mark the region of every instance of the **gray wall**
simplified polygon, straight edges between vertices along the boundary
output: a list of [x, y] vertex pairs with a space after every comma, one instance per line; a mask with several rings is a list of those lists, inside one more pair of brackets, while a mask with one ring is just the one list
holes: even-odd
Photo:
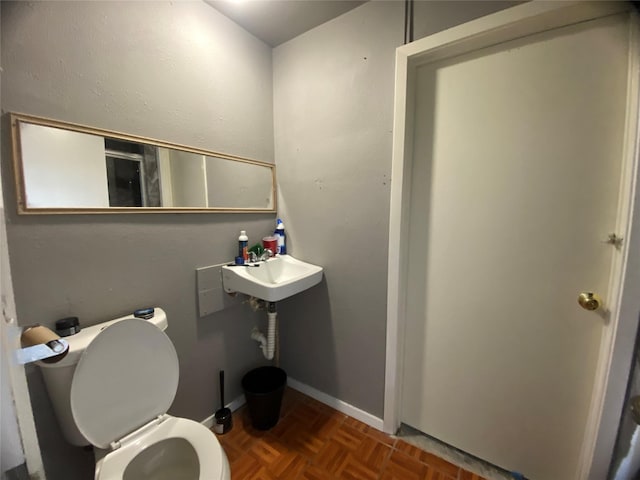
[[[278, 168], [280, 212], [288, 231], [289, 252], [297, 257], [325, 267], [325, 281], [321, 286], [285, 301], [280, 305], [282, 362], [291, 377], [381, 418], [383, 412], [385, 353], [388, 233], [395, 49], [403, 43], [404, 2], [373, 1], [365, 4], [274, 49], [274, 109], [275, 151]], [[512, 5], [504, 2], [415, 2], [415, 39]]]
[[[273, 162], [272, 78], [271, 49], [202, 2], [2, 2], [2, 110], [27, 113], [175, 142]], [[235, 256], [239, 231], [245, 228], [253, 241], [274, 230], [274, 215], [212, 214], [17, 216], [9, 147], [8, 122], [5, 114], [2, 126], [2, 164], [9, 250], [19, 321], [22, 325], [38, 322], [51, 326], [57, 318], [76, 314], [84, 325], [94, 324], [148, 305], [162, 306], [167, 312], [170, 326], [167, 332], [177, 348], [180, 362], [180, 385], [170, 413], [200, 421], [212, 414], [218, 406], [217, 372], [226, 369], [228, 400], [241, 394], [240, 375], [264, 360], [248, 334], [255, 322], [261, 323], [264, 314], [253, 314], [245, 304], [199, 319], [196, 304], [195, 268], [228, 261]], [[28, 373], [36, 423], [49, 479], [92, 478], [93, 462], [91, 454], [67, 445], [61, 438], [37, 367], [30, 367]]]

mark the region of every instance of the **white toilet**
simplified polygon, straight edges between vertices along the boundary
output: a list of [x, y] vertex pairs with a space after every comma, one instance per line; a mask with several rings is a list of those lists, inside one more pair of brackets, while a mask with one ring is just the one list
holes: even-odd
[[69, 352], [60, 362], [49, 364], [41, 363], [45, 382], [65, 438], [74, 445], [94, 445], [96, 454], [95, 480], [230, 480], [230, 470], [227, 458], [215, 435], [200, 423], [191, 420], [169, 416], [165, 413], [172, 403], [177, 389], [179, 373], [178, 359], [172, 343], [163, 331], [168, 326], [165, 312], [156, 307], [154, 317], [148, 320], [127, 316], [87, 328], [76, 334], [65, 338], [69, 343]]

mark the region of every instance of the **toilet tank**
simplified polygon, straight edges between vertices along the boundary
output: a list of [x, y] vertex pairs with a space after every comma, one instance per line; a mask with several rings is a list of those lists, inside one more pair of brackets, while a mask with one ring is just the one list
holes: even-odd
[[[71, 410], [70, 397], [71, 388], [74, 372], [80, 358], [87, 347], [100, 332], [112, 324], [134, 318], [132, 314], [84, 328], [77, 334], [65, 337], [69, 344], [69, 351], [63, 359], [55, 363], [37, 362], [42, 370], [44, 380], [52, 405], [65, 439], [74, 446], [86, 446], [91, 444], [85, 439], [76, 426]], [[147, 320], [164, 331], [168, 324], [165, 312], [159, 308], [155, 308], [154, 317]]]

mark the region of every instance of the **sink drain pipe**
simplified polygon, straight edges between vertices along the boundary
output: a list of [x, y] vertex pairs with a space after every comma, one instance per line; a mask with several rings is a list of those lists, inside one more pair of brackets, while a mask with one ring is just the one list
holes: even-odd
[[254, 328], [251, 333], [251, 338], [259, 343], [263, 354], [267, 360], [273, 360], [276, 348], [276, 322], [277, 314], [275, 302], [269, 302], [267, 309], [268, 322], [267, 333], [267, 337], [255, 327]]

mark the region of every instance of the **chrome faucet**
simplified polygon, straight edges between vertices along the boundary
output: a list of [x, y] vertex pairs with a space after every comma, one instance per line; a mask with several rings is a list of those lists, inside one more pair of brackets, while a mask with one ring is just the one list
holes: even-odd
[[248, 252], [248, 256], [247, 263], [253, 263], [262, 262], [267, 260], [272, 257], [274, 257], [274, 255], [273, 251], [269, 249], [265, 249], [262, 254], [258, 256], [255, 252], [251, 251]]
[[274, 255], [273, 251], [269, 249], [265, 249], [261, 256], [260, 254], [259, 261], [265, 261], [270, 258], [274, 256]]

